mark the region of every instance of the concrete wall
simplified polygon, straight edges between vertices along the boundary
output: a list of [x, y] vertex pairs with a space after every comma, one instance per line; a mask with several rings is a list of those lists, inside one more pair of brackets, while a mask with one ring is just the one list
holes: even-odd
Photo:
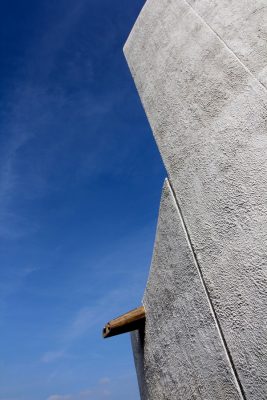
[[152, 265], [144, 298], [144, 304], [147, 314], [145, 334], [145, 339], [141, 336], [143, 332], [135, 332], [133, 338], [133, 344], [135, 351], [135, 357], [143, 399], [179, 399], [188, 400], [192, 399], [219, 400], [242, 399], [220, 332], [217, 327], [216, 319], [192, 250], [190, 242], [170, 184], [166, 181], [164, 187], [162, 197]]
[[[169, 176], [169, 187], [177, 205], [176, 212], [172, 203], [159, 221], [158, 236], [151, 272], [144, 300], [148, 315], [148, 319], [142, 351], [134, 339], [143, 399], [237, 399], [267, 400], [267, 173], [267, 94], [266, 90], [267, 32], [267, 1], [253, 1], [235, 2], [228, 0], [147, 0], [125, 46], [125, 54]], [[186, 252], [178, 222], [172, 226], [179, 213], [184, 225], [184, 231], [193, 259], [190, 272], [183, 268]], [[205, 320], [203, 333], [198, 318]], [[198, 280], [192, 271], [198, 272]], [[196, 331], [196, 339], [190, 337]], [[196, 292], [200, 297], [196, 301]], [[157, 320], [161, 325], [157, 329]]]

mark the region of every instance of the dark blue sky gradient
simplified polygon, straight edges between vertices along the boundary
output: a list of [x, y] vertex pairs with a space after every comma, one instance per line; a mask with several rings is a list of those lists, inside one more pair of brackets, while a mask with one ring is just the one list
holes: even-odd
[[109, 319], [140, 304], [146, 281], [151, 257], [161, 190], [165, 173], [160, 157], [122, 52], [123, 45], [144, 2], [140, 0], [57, 0], [35, 1], [3, 0], [1, 4], [0, 23], [0, 254], [0, 400], [135, 400], [139, 398], [128, 334], [104, 342], [101, 338], [101, 327]]

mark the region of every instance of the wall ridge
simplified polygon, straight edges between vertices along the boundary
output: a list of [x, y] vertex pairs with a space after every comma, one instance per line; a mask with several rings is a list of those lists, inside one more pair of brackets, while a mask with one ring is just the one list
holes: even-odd
[[213, 317], [221, 340], [227, 356], [228, 361], [232, 369], [232, 371], [236, 381], [236, 384], [240, 392], [241, 397], [246, 400], [246, 396], [233, 361], [230, 350], [229, 349], [222, 329], [217, 315], [208, 290], [200, 265], [198, 261], [198, 258], [193, 246], [188, 229], [186, 225], [180, 205], [177, 197], [170, 180], [167, 178], [166, 180], [168, 185], [174, 201], [177, 208], [177, 211], [180, 217], [181, 221], [190, 250], [191, 250], [195, 265], [198, 271], [202, 285], [203, 285], [204, 289], [211, 311]]

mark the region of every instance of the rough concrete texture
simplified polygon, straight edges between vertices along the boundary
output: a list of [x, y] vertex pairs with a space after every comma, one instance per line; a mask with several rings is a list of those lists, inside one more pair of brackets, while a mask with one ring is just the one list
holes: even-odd
[[[241, 47], [253, 45], [257, 27], [252, 16], [243, 27], [243, 42], [235, 40], [235, 34], [240, 28], [240, 21], [245, 16], [236, 14], [227, 20], [229, 13], [220, 12], [217, 23], [213, 23], [211, 15], [228, 3], [224, 0], [219, 7], [215, 1], [191, 2], [201, 16], [185, 0], [148, 0], [143, 9], [125, 46], [125, 53], [133, 76], [177, 198], [197, 261], [236, 373], [245, 399], [267, 400], [267, 196], [267, 91], [259, 80], [259, 75], [263, 70], [261, 54], [257, 60]], [[247, 6], [254, 7], [260, 2], [248, 1], [232, 8], [237, 13]], [[230, 40], [221, 27], [227, 27], [229, 22]], [[267, 38], [262, 34], [259, 46], [263, 49], [262, 40]], [[262, 10], [253, 10], [255, 15]], [[209, 18], [208, 24], [202, 18]], [[162, 311], [166, 305], [162, 302]], [[169, 333], [165, 330], [166, 339]]]
[[267, 4], [266, 0], [243, 0], [239, 1], [227, 0], [187, 0], [193, 8], [205, 21], [222, 39], [226, 44], [235, 54], [244, 65], [267, 87], [267, 46], [266, 42], [267, 38]]
[[170, 399], [190, 400], [195, 399], [215, 400], [242, 399], [236, 381], [214, 318], [207, 295], [192, 252], [182, 220], [169, 184], [166, 182], [163, 191], [152, 264], [144, 299], [147, 316], [145, 330], [145, 340], [143, 346], [143, 335], [139, 332], [135, 332], [132, 339], [141, 390], [141, 400], [155, 399], [157, 400]]

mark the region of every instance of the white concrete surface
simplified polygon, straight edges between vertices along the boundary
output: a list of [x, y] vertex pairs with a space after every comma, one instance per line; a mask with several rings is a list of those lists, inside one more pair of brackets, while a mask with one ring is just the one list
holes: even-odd
[[178, 399], [189, 400], [196, 399], [215, 400], [242, 399], [222, 338], [218, 329], [216, 320], [200, 274], [178, 209], [168, 181], [166, 181], [163, 190], [152, 264], [144, 299], [144, 305], [147, 313], [144, 343], [140, 332], [134, 332], [132, 339], [141, 392], [142, 399]]
[[[267, 205], [267, 94], [265, 85], [266, 41], [266, 1], [247, 1], [242, 2], [197, 0], [188, 2], [183, 0], [148, 0], [131, 33], [125, 47], [126, 57], [164, 162], [181, 211], [203, 281], [218, 322], [233, 369], [239, 382], [243, 398], [257, 400], [267, 400]], [[165, 353], [165, 357], [175, 357], [175, 346], [168, 349], [173, 355]], [[162, 301], [162, 313], [167, 305]], [[169, 400], [184, 397], [164, 397]], [[167, 374], [168, 370], [162, 370], [162, 375]], [[169, 333], [165, 328], [166, 341]], [[146, 340], [150, 340], [149, 333]]]

